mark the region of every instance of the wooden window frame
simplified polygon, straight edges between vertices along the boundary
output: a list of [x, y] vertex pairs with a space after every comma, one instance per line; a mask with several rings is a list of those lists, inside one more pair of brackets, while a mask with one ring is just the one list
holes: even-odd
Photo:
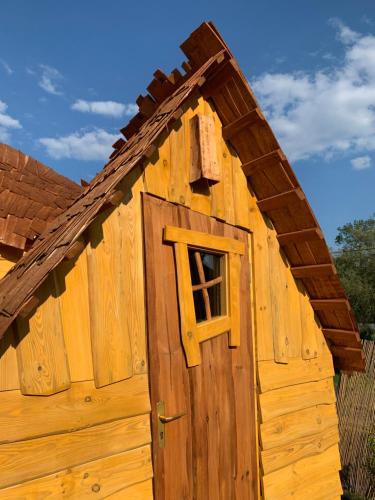
[[[240, 347], [240, 283], [241, 257], [245, 252], [245, 244], [232, 238], [218, 236], [167, 225], [164, 229], [164, 241], [170, 242], [174, 244], [176, 263], [181, 332], [182, 341], [187, 361], [189, 367], [201, 364], [200, 343], [218, 335], [229, 332], [229, 347]], [[223, 254], [225, 261], [224, 267], [225, 275], [223, 282], [225, 287], [226, 305], [226, 315], [216, 316], [208, 320], [197, 323], [195, 312], [188, 249], [193, 248], [199, 250], [208, 250], [215, 253]]]

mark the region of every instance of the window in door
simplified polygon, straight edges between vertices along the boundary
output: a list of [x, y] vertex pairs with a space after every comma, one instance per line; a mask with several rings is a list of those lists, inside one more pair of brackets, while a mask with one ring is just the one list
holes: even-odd
[[229, 332], [229, 346], [235, 347], [240, 345], [240, 277], [241, 257], [244, 253], [244, 243], [232, 238], [218, 236], [170, 226], [166, 226], [163, 239], [174, 243], [176, 261], [179, 305], [180, 311], [181, 335], [188, 366], [194, 366], [200, 364], [201, 360], [199, 343], [221, 334]]

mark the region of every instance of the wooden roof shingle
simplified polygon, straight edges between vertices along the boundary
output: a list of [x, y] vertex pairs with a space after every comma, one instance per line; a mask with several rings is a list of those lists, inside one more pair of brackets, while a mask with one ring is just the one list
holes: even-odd
[[82, 187], [27, 155], [5, 144], [0, 144], [0, 244], [23, 250], [29, 248], [40, 234], [44, 231], [48, 224], [71, 205], [76, 197], [82, 192]]

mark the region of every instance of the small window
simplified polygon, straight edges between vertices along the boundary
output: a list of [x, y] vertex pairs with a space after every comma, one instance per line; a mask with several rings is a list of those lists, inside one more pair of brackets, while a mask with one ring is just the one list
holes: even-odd
[[190, 270], [194, 302], [195, 314], [197, 323], [211, 319], [226, 314], [225, 278], [225, 255], [216, 253], [209, 253], [205, 251], [188, 247]]
[[175, 251], [182, 340], [186, 356], [188, 366], [200, 365], [201, 359], [199, 343], [221, 334], [229, 332], [229, 346], [235, 347], [240, 345], [240, 284], [241, 256], [245, 251], [245, 243], [232, 238], [213, 235], [171, 226], [166, 226], [163, 240], [173, 242]]

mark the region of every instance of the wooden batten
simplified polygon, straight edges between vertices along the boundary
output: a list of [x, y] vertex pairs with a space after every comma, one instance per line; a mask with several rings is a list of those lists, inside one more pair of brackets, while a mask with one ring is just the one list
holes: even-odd
[[242, 168], [246, 176], [250, 176], [259, 171], [264, 170], [276, 164], [286, 162], [286, 158], [283, 152], [279, 149], [277, 149], [260, 157], [243, 164]]
[[300, 188], [296, 188], [264, 199], [258, 201], [257, 204], [261, 212], [267, 212], [273, 210], [278, 209], [291, 204], [299, 203], [305, 199], [305, 195]]
[[81, 240], [77, 240], [71, 245], [69, 249], [65, 255], [64, 259], [68, 261], [71, 260], [75, 258], [83, 251], [85, 247], [85, 243]]
[[229, 140], [237, 134], [247, 127], [250, 127], [260, 123], [264, 123], [265, 119], [259, 108], [255, 108], [255, 109], [245, 114], [236, 120], [227, 125], [223, 127], [222, 131], [223, 139], [225, 140]]
[[122, 190], [118, 189], [114, 192], [114, 193], [109, 196], [108, 200], [108, 204], [109, 204], [115, 207], [116, 206], [118, 206], [124, 198], [125, 197], [125, 193]]
[[333, 311], [348, 312], [350, 311], [350, 307], [349, 303], [347, 299], [311, 299], [310, 302], [312, 306], [315, 311]]
[[332, 329], [323, 328], [322, 331], [325, 337], [326, 338], [335, 345], [340, 346], [354, 347], [358, 347], [361, 345], [359, 332], [355, 331], [348, 330]]
[[317, 227], [306, 229], [280, 234], [278, 234], [277, 237], [280, 246], [285, 246], [289, 244], [294, 244], [306, 242], [310, 241], [323, 240], [323, 232]]
[[364, 356], [362, 351], [361, 348], [355, 348], [343, 346], [333, 346], [335, 345], [331, 346], [331, 350], [334, 355], [342, 359], [348, 360], [357, 359], [355, 358], [364, 360]]
[[220, 166], [218, 160], [216, 145], [215, 126], [213, 117], [208, 115], [196, 114], [190, 120], [190, 184], [204, 178], [211, 183], [219, 182], [221, 179]]
[[337, 272], [335, 266], [331, 264], [319, 264], [315, 265], [311, 265], [291, 267], [291, 272], [295, 278], [318, 278], [337, 275]]
[[39, 298], [35, 295], [33, 295], [25, 302], [20, 311], [18, 315], [22, 318], [26, 318], [39, 304], [40, 302]]

